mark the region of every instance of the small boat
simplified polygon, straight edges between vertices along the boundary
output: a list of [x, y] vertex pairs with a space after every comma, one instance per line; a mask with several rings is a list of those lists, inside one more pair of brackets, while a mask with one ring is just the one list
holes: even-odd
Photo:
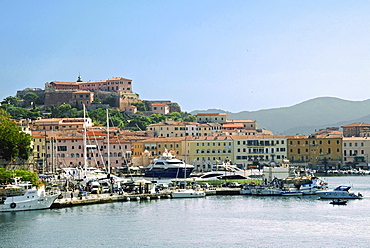
[[47, 194], [42, 186], [42, 188], [38, 189], [29, 182], [25, 183], [17, 183], [18, 178], [15, 178], [15, 185], [2, 185], [0, 188], [0, 212], [10, 212], [30, 210], [35, 210], [46, 209], [50, 208], [53, 203], [57, 198], [60, 195], [59, 192], [55, 192], [55, 194]]
[[174, 198], [199, 198], [207, 196], [205, 192], [201, 190], [187, 189], [178, 189], [180, 190], [171, 193], [171, 197]]
[[330, 204], [337, 205], [346, 205], [347, 204], [347, 200], [339, 199], [333, 199], [330, 203]]
[[356, 194], [354, 193], [350, 193], [349, 190], [352, 187], [348, 186], [338, 186], [338, 187], [332, 190], [317, 191], [317, 194], [320, 198], [325, 199], [360, 199], [363, 197], [361, 193]]

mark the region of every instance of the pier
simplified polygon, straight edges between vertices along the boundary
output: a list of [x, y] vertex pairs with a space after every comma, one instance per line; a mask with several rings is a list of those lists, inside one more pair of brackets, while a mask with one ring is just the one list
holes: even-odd
[[[171, 199], [171, 191], [166, 191], [157, 193], [133, 194], [125, 194], [121, 195], [117, 194], [89, 194], [85, 196], [81, 196], [65, 197], [69, 194], [63, 194], [63, 198], [57, 200], [52, 204], [51, 208], [53, 209], [58, 208], [62, 208], [78, 206], [96, 204], [110, 203], [114, 202], [133, 201], [143, 201], [163, 199]], [[240, 189], [222, 188], [216, 188], [214, 189], [205, 190], [207, 196], [222, 195], [240, 195]]]

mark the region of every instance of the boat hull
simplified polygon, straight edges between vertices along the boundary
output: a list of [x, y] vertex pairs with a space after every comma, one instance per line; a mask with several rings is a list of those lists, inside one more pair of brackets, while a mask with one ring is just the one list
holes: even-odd
[[198, 198], [205, 197], [206, 195], [204, 191], [190, 190], [178, 190], [180, 191], [173, 192], [171, 193], [171, 197], [174, 198]]
[[21, 211], [34, 210], [49, 209], [55, 200], [57, 199], [58, 195], [51, 195], [49, 196], [37, 197], [30, 199], [17, 199], [17, 197], [10, 197], [2, 204], [0, 204], [0, 212], [12, 212]]
[[193, 168], [186, 168], [186, 170], [183, 168], [151, 168], [153, 169], [149, 169], [145, 170], [145, 177], [162, 178], [188, 178], [193, 170]]
[[325, 199], [361, 199], [362, 197], [362, 196], [354, 194], [354, 193], [343, 192], [339, 191], [338, 192], [332, 191], [334, 192], [328, 191], [323, 191], [321, 192], [317, 192], [317, 194], [320, 198]]

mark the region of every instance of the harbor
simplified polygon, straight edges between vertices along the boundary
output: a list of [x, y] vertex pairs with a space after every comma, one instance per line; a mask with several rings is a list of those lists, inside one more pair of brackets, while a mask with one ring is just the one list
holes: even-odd
[[359, 247], [367, 247], [370, 239], [366, 234], [369, 230], [368, 224], [370, 220], [366, 213], [370, 207], [370, 189], [368, 185], [369, 176], [356, 176], [338, 177], [332, 176], [324, 179], [331, 188], [341, 184], [351, 185], [354, 190], [362, 192], [365, 198], [359, 200], [348, 200], [347, 205], [336, 205], [330, 204], [330, 200], [317, 200], [315, 196], [309, 195], [290, 197], [279, 197], [244, 195], [215, 195], [202, 198], [172, 199], [163, 197], [159, 199], [122, 201], [99, 204], [77, 205], [73, 207], [66, 207], [35, 211], [28, 211], [0, 214], [0, 230], [2, 234], [2, 247], [83, 247], [224, 247], [228, 246], [237, 247]]

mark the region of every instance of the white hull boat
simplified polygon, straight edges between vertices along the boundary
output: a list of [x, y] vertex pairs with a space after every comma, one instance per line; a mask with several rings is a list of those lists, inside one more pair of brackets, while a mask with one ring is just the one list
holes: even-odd
[[37, 190], [32, 184], [28, 183], [12, 185], [7, 185], [1, 186], [0, 205], [0, 212], [12, 212], [30, 210], [35, 210], [46, 209], [50, 208], [53, 203], [57, 198], [60, 194], [47, 194], [43, 188]]
[[185, 189], [178, 189], [180, 190], [171, 193], [172, 198], [199, 198], [207, 196], [205, 192], [201, 190]]
[[349, 190], [352, 187], [346, 186], [339, 186], [333, 190], [317, 191], [316, 195], [317, 194], [321, 199], [360, 199], [363, 197], [360, 193], [356, 194], [354, 193], [350, 193]]

